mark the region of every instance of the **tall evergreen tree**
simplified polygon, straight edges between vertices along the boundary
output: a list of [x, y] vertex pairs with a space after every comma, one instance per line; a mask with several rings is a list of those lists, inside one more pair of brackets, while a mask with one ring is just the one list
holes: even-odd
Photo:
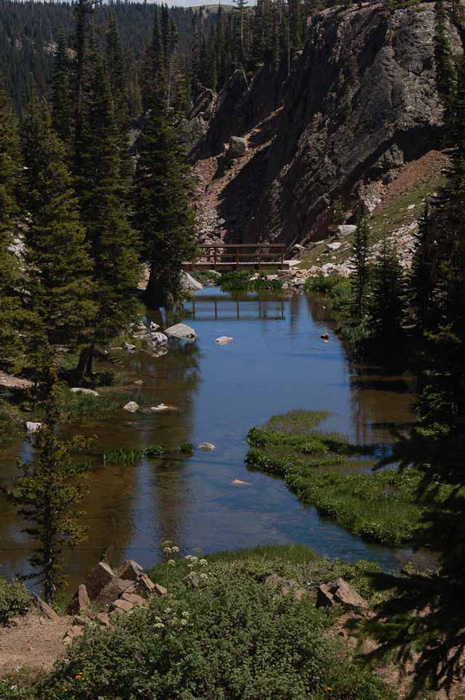
[[23, 531], [36, 543], [29, 560], [34, 572], [25, 578], [36, 579], [43, 589], [45, 600], [51, 603], [66, 581], [62, 575], [64, 552], [83, 542], [85, 530], [81, 523], [83, 513], [78, 509], [87, 490], [86, 477], [87, 466], [72, 459], [71, 455], [85, 445], [81, 437], [76, 437], [67, 442], [56, 438], [56, 423], [62, 412], [61, 399], [53, 356], [51, 353], [46, 363], [49, 369], [49, 389], [45, 406], [45, 420], [35, 439], [33, 459], [19, 462], [19, 474], [14, 480], [12, 490], [1, 489], [26, 523]]
[[55, 130], [66, 146], [69, 152], [72, 148], [72, 143], [74, 120], [74, 113], [72, 89], [72, 62], [70, 58], [68, 44], [64, 32], [60, 32], [54, 60], [54, 72], [52, 82], [51, 98], [52, 110], [52, 123]]
[[245, 50], [246, 46], [246, 11], [248, 4], [248, 0], [233, 0], [236, 7], [237, 17], [237, 59], [239, 67], [245, 68], [246, 52]]
[[95, 314], [95, 305], [93, 301], [92, 266], [85, 241], [85, 232], [80, 220], [77, 200], [72, 187], [71, 175], [65, 163], [65, 148], [53, 129], [50, 111], [46, 102], [33, 96], [24, 119], [22, 134], [24, 163], [26, 167], [25, 197], [29, 220], [25, 235], [26, 249], [28, 295], [26, 304], [35, 320], [27, 337], [31, 353], [40, 375], [40, 359], [45, 349], [63, 345], [73, 348], [85, 342], [89, 331], [89, 325]]
[[21, 345], [18, 333], [23, 315], [19, 294], [20, 281], [18, 260], [11, 251], [17, 219], [19, 214], [16, 196], [20, 180], [21, 168], [21, 159], [18, 134], [11, 103], [3, 89], [0, 88], [0, 345], [2, 349], [2, 361], [13, 367], [19, 363]]
[[392, 343], [399, 337], [400, 333], [404, 307], [403, 302], [403, 272], [399, 262], [397, 254], [392, 245], [385, 236], [382, 242], [381, 253], [373, 268], [373, 281], [371, 293], [370, 312], [370, 323], [373, 336], [376, 342], [383, 344], [384, 348], [388, 349], [387, 343]]
[[428, 204], [426, 204], [423, 214], [419, 222], [419, 226], [417, 234], [410, 278], [410, 303], [413, 309], [415, 319], [420, 329], [424, 328], [427, 321], [428, 312], [432, 301], [433, 288], [432, 269], [432, 263], [430, 247], [430, 213]]
[[120, 180], [122, 189], [129, 189], [134, 172], [133, 162], [129, 150], [130, 146], [129, 141], [130, 120], [127, 72], [124, 59], [123, 49], [114, 11], [110, 11], [109, 22], [107, 32], [107, 55], [109, 79], [111, 88], [115, 115], [119, 134]]
[[86, 101], [83, 128], [83, 148], [80, 186], [82, 214], [94, 264], [93, 272], [98, 310], [92, 332], [92, 341], [81, 355], [78, 373], [90, 375], [96, 346], [107, 343], [119, 334], [134, 317], [138, 310], [138, 304], [135, 295], [141, 272], [138, 260], [137, 237], [129, 222], [119, 183], [120, 171], [119, 135], [108, 76], [101, 54], [96, 50], [93, 55], [93, 69]]
[[352, 257], [354, 268], [351, 278], [352, 298], [351, 311], [354, 318], [360, 321], [363, 317], [366, 311], [367, 302], [368, 278], [369, 232], [368, 222], [365, 216], [360, 216], [355, 233], [352, 249]]
[[172, 305], [179, 297], [182, 262], [191, 258], [195, 250], [194, 217], [189, 201], [189, 185], [186, 168], [183, 163], [181, 148], [178, 135], [163, 109], [153, 108], [150, 113], [138, 141], [138, 150], [139, 156], [135, 183], [136, 205], [135, 223], [145, 244], [145, 255], [150, 267], [150, 277], [146, 293], [147, 303], [155, 307]]

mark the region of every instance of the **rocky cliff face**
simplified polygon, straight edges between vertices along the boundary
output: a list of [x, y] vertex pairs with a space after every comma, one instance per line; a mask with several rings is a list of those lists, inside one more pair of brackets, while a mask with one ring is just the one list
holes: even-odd
[[[197, 164], [221, 154], [230, 135], [245, 135], [250, 149], [245, 170], [238, 166], [221, 191], [221, 214], [227, 225], [222, 235], [244, 240], [273, 239], [291, 243], [322, 239], [326, 234], [336, 199], [340, 198], [350, 204], [361, 198], [369, 208], [376, 204], [376, 193], [380, 183], [391, 181], [402, 164], [416, 159], [437, 146], [441, 137], [442, 109], [436, 87], [434, 57], [435, 9], [432, 2], [415, 8], [388, 10], [381, 4], [373, 4], [354, 9], [333, 9], [324, 11], [312, 19], [305, 51], [296, 61], [291, 78], [279, 88], [264, 67], [248, 87], [236, 77], [233, 91], [218, 100], [218, 108], [206, 134], [192, 154]], [[229, 227], [228, 193], [237, 189], [238, 178], [255, 193], [248, 204], [241, 200], [239, 217], [232, 213]], [[272, 113], [274, 134], [260, 143], [261, 126]], [[462, 51], [458, 35], [450, 26], [451, 43], [457, 52]]]

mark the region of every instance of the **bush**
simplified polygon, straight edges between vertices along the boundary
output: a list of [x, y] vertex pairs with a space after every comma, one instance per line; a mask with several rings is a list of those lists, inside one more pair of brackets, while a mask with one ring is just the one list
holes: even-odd
[[344, 311], [349, 308], [351, 301], [351, 286], [350, 279], [345, 277], [331, 276], [329, 277], [318, 276], [314, 277], [309, 277], [304, 284], [304, 291], [324, 295], [328, 298], [328, 302], [335, 311]]
[[0, 445], [6, 445], [14, 438], [24, 433], [24, 421], [19, 410], [4, 400], [0, 398]]
[[258, 278], [252, 281], [251, 278], [257, 274], [255, 271], [240, 271], [224, 272], [221, 277], [220, 285], [222, 291], [226, 292], [253, 291], [257, 292], [264, 291], [278, 291], [282, 290], [282, 282], [279, 280], [266, 280], [267, 272], [258, 272]]
[[10, 619], [16, 616], [23, 616], [28, 612], [32, 604], [32, 598], [25, 586], [21, 583], [17, 581], [9, 583], [4, 578], [0, 577], [0, 624], [4, 625], [8, 623]]
[[[370, 672], [362, 670], [351, 662], [344, 643], [328, 633], [334, 619], [334, 613], [316, 609], [309, 598], [295, 603], [291, 595], [276, 599], [274, 590], [258, 580], [264, 567], [251, 559], [231, 564], [218, 562], [210, 567], [199, 589], [193, 590], [180, 583], [173, 584], [174, 598], [154, 598], [149, 605], [117, 619], [113, 629], [87, 629], [82, 638], [78, 639], [50, 675], [39, 683], [37, 693], [38, 700], [96, 700], [154, 700], [220, 700], [322, 700], [330, 697], [334, 700], [386, 700], [392, 696], [382, 682]], [[272, 562], [268, 561], [265, 570], [273, 571]]]

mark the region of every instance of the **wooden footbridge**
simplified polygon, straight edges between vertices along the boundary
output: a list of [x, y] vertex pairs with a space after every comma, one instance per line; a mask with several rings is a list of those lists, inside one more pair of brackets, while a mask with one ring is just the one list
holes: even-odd
[[198, 256], [192, 261], [184, 264], [185, 269], [196, 270], [207, 270], [228, 271], [240, 269], [247, 269], [252, 270], [256, 269], [279, 270], [288, 269], [288, 264], [284, 259], [287, 247], [283, 244], [258, 243], [256, 244], [211, 244], [198, 246]]

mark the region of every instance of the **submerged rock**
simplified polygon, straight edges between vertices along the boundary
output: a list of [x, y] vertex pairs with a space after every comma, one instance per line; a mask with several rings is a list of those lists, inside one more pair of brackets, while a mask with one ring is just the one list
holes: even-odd
[[219, 336], [215, 341], [216, 344], [222, 345], [226, 345], [230, 343], [233, 339], [233, 337], [225, 336]]
[[200, 449], [204, 451], [213, 451], [217, 448], [214, 447], [216, 446], [211, 443], [207, 442], [204, 442], [198, 445], [198, 449]]
[[125, 410], [132, 413], [136, 412], [139, 408], [139, 406], [135, 401], [131, 401], [127, 403], [123, 408]]
[[176, 411], [178, 410], [176, 406], [162, 403], [156, 406], [152, 406], [150, 410], [153, 412], [159, 412]]

